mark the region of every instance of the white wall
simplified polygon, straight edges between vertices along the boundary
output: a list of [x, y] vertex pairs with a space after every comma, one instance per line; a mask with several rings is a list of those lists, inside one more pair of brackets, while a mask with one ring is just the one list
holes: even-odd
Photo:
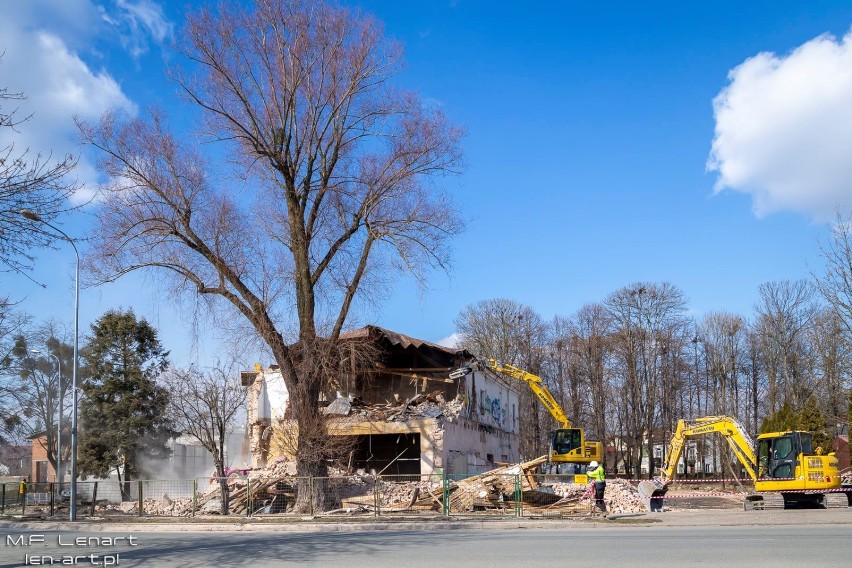
[[287, 407], [289, 403], [289, 394], [285, 385], [281, 372], [277, 370], [265, 370], [263, 373], [263, 380], [259, 397], [256, 419], [278, 419], [283, 418]]
[[513, 463], [519, 461], [519, 404], [517, 388], [526, 386], [510, 384], [488, 373], [476, 370], [465, 378], [467, 403], [458, 421], [444, 424], [443, 446], [441, 452], [444, 469], [449, 474], [476, 474], [493, 469], [496, 462]]
[[466, 395], [468, 404], [463, 412], [464, 416], [471, 420], [497, 428], [506, 432], [519, 434], [519, 403], [517, 388], [521, 387], [526, 388], [523, 384], [509, 386], [504, 380], [495, 378], [492, 374], [477, 370], [467, 376], [465, 382]]

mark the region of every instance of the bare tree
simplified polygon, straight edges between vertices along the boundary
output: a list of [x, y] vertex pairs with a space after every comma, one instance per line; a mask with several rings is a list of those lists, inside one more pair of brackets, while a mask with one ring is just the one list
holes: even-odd
[[[705, 356], [706, 371], [710, 380], [711, 391], [705, 394], [713, 400], [713, 414], [732, 416], [740, 421], [740, 390], [744, 367], [742, 359], [744, 355], [747, 329], [744, 319], [736, 314], [723, 312], [716, 312], [705, 315], [700, 326]], [[713, 447], [721, 459], [723, 471], [731, 471], [736, 462], [726, 445], [717, 443]]]
[[[539, 314], [529, 307], [509, 299], [492, 299], [478, 302], [464, 308], [455, 320], [456, 328], [461, 335], [460, 345], [473, 353], [513, 365], [540, 376], [553, 387], [552, 377], [543, 376], [547, 326]], [[542, 408], [536, 397], [528, 388], [521, 387], [519, 392], [520, 438], [520, 451], [523, 456], [538, 456], [543, 454], [548, 446], [546, 435], [553, 428], [553, 420]]]
[[585, 305], [569, 319], [555, 317], [552, 325], [559, 354], [559, 347], [568, 347], [565, 357], [569, 375], [569, 391], [571, 395], [568, 405], [572, 410], [573, 416], [585, 426], [593, 438], [604, 442], [609, 432], [607, 427], [611, 387], [607, 363], [610, 353], [611, 317], [602, 304], [593, 303]]
[[[809, 373], [806, 345], [807, 334], [816, 315], [816, 307], [813, 287], [807, 280], [785, 281], [762, 283], [759, 288], [760, 300], [755, 309], [758, 315], [758, 326], [767, 354], [770, 369], [769, 384], [770, 412], [777, 410], [779, 393], [783, 402], [789, 402], [796, 411], [800, 410], [805, 401], [811, 393], [813, 377]], [[777, 376], [772, 371], [777, 369]]]
[[[16, 337], [22, 334], [29, 321], [29, 317], [18, 309], [7, 297], [0, 297], [0, 379], [7, 377], [14, 372], [12, 355]], [[0, 399], [0, 444], [7, 443], [10, 435], [21, 422], [21, 418], [12, 405], [13, 397], [5, 394]]]
[[815, 371], [818, 378], [815, 383], [815, 394], [828, 421], [828, 427], [833, 436], [841, 434], [841, 426], [846, 420], [850, 382], [850, 373], [852, 373], [852, 355], [849, 344], [845, 341], [843, 327], [839, 314], [832, 309], [824, 309], [817, 312], [808, 339], [814, 353]]
[[[70, 154], [53, 161], [52, 155], [34, 154], [28, 149], [20, 150], [13, 141], [0, 148], [0, 266], [0, 272], [10, 270], [20, 272], [30, 269], [33, 258], [31, 250], [48, 245], [57, 237], [42, 223], [34, 223], [20, 215], [23, 210], [31, 211], [47, 222], [52, 222], [62, 213], [69, 210], [68, 198], [77, 190], [77, 184], [68, 177], [76, 166], [76, 159]], [[17, 109], [4, 108], [8, 103], [24, 99], [25, 94], [12, 92], [5, 87], [0, 87], [0, 129], [13, 140], [19, 126], [32, 116], [18, 116]]]
[[574, 321], [563, 316], [556, 316], [550, 321], [548, 333], [548, 357], [546, 357], [545, 373], [553, 376], [552, 380], [556, 387], [556, 394], [557, 400], [565, 413], [572, 422], [581, 420], [581, 415], [587, 399], [586, 390], [588, 383], [581, 371], [577, 344], [577, 334]]
[[[27, 333], [17, 336], [0, 375], [0, 394], [10, 418], [8, 425], [21, 439], [34, 438], [33, 442], [42, 446], [48, 461], [58, 474], [57, 457], [60, 453], [58, 432], [60, 422], [68, 423], [70, 406], [61, 404], [70, 392], [70, 375], [73, 351], [72, 347], [56, 338], [60, 331], [55, 324], [49, 322], [33, 330], [23, 330]], [[63, 405], [63, 417], [60, 421], [60, 409]], [[63, 451], [68, 448], [63, 443]]]
[[713, 414], [732, 415], [739, 419], [739, 391], [742, 363], [740, 359], [744, 350], [743, 343], [747, 329], [744, 320], [738, 315], [722, 312], [715, 312], [705, 316], [701, 324], [701, 330], [707, 366], [712, 384]]
[[166, 378], [171, 393], [170, 404], [170, 413], [177, 430], [198, 440], [202, 447], [212, 454], [216, 475], [219, 479], [221, 495], [221, 514], [228, 515], [228, 490], [226, 477], [226, 443], [228, 435], [232, 432], [236, 420], [245, 403], [248, 390], [240, 384], [239, 374], [233, 366], [220, 364], [203, 371], [194, 368], [172, 370]]
[[[179, 85], [203, 117], [204, 137], [224, 143], [244, 184], [212, 168], [196, 138], [179, 139], [169, 132], [165, 116], [153, 111], [148, 120], [123, 120], [109, 113], [96, 125], [79, 123], [84, 140], [101, 151], [103, 170], [114, 178], [98, 211], [99, 224], [91, 254], [95, 274], [102, 282], [139, 269], [156, 269], [173, 276], [175, 287], [219, 300], [241, 315], [267, 346], [282, 373], [299, 431], [298, 475], [325, 477], [328, 462], [308, 449], [320, 446], [324, 420], [319, 410], [320, 393], [340, 355], [337, 345], [354, 302], [372, 285], [399, 271], [423, 278], [428, 268], [448, 267], [448, 239], [462, 228], [452, 205], [434, 184], [437, 178], [461, 167], [460, 129], [449, 122], [440, 109], [424, 105], [416, 95], [393, 88], [391, 81], [402, 63], [400, 47], [384, 38], [379, 24], [370, 18], [318, 2], [259, 0], [251, 7], [222, 3], [217, 14], [205, 9], [189, 16], [183, 49], [196, 74], [174, 72]], [[315, 506], [322, 511], [326, 492], [314, 491]]]
[[[457, 332], [461, 335], [460, 345], [473, 353], [493, 358], [510, 365], [523, 366], [529, 362], [530, 354], [524, 351], [528, 344], [526, 340], [527, 332], [525, 325], [530, 325], [538, 316], [533, 309], [515, 301], [503, 298], [478, 301], [463, 308], [454, 321]], [[543, 328], [528, 331], [538, 334], [543, 333]]]
[[821, 255], [825, 262], [825, 274], [821, 276], [814, 275], [814, 280], [820, 293], [838, 315], [843, 333], [843, 337], [848, 346], [852, 347], [852, 224], [852, 216], [844, 214], [838, 210], [831, 228], [831, 241], [821, 246]]
[[[613, 292], [604, 302], [611, 316], [615, 330], [614, 337], [614, 354], [619, 359], [621, 391], [620, 395], [627, 447], [627, 463], [634, 475], [638, 475], [643, 443], [650, 460], [653, 456], [654, 433], [661, 415], [661, 396], [666, 396], [665, 365], [671, 360], [665, 355], [682, 344], [676, 339], [685, 328], [685, 298], [681, 291], [669, 283], [637, 283]], [[649, 476], [654, 472], [652, 463], [648, 472]]]
[[761, 404], [765, 399], [767, 374], [760, 351], [761, 339], [753, 325], [749, 329], [746, 340], [747, 371], [749, 376], [748, 387], [748, 415], [751, 432], [759, 432], [761, 410]]

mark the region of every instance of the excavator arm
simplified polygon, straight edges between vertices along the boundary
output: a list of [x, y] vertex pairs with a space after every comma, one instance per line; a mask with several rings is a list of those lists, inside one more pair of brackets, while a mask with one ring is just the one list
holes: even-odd
[[689, 421], [680, 419], [670, 442], [660, 476], [652, 480], [642, 481], [637, 488], [650, 512], [662, 510], [663, 497], [676, 476], [678, 463], [682, 455], [686, 441], [690, 438], [707, 434], [717, 433], [722, 435], [753, 481], [757, 481], [757, 460], [754, 453], [754, 444], [750, 437], [734, 418], [726, 416], [708, 416]]
[[[496, 373], [524, 382], [548, 411], [558, 424], [558, 428], [551, 433], [550, 447], [548, 455], [548, 461], [563, 464], [575, 464], [573, 474], [585, 476], [583, 466], [593, 461], [603, 462], [604, 457], [603, 444], [598, 441], [591, 441], [585, 440], [585, 432], [580, 428], [575, 428], [540, 377], [511, 365], [501, 364], [495, 359], [486, 359], [483, 363], [480, 359], [480, 366], [485, 366]], [[473, 371], [472, 366], [465, 366], [450, 373], [450, 378], [460, 378]]]
[[545, 407], [556, 421], [560, 428], [572, 428], [571, 423], [540, 377], [518, 368], [511, 365], [503, 364], [494, 359], [487, 359], [488, 365], [494, 371], [516, 379], [525, 382], [539, 400]]
[[666, 463], [662, 466], [661, 476], [662, 482], [669, 483], [675, 478], [677, 465], [681, 457], [686, 440], [696, 436], [714, 433], [718, 433], [722, 435], [753, 481], [757, 481], [757, 460], [754, 454], [754, 443], [745, 431], [733, 418], [726, 416], [710, 416], [696, 419], [692, 421], [679, 420], [669, 445]]
[[745, 497], [744, 506], [746, 510], [773, 508], [784, 508], [788, 502], [805, 503], [809, 506], [842, 507], [852, 506], [852, 497], [837, 492], [842, 487], [835, 455], [824, 456], [820, 450], [812, 451], [812, 432], [790, 431], [762, 433], [758, 438], [759, 446], [755, 445], [744, 429], [735, 419], [725, 416], [710, 416], [688, 421], [680, 420], [670, 443], [667, 459], [658, 478], [640, 482], [638, 489], [650, 511], [662, 511], [663, 498], [677, 471], [677, 464], [682, 454], [686, 440], [692, 437], [713, 433], [721, 434], [754, 483], [754, 492]]

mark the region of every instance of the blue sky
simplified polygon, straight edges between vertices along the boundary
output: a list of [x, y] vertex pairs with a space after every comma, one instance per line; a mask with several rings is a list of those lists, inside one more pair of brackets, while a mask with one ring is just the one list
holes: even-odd
[[[361, 319], [427, 340], [439, 341], [454, 333], [453, 319], [463, 307], [479, 300], [503, 296], [531, 306], [546, 318], [568, 314], [635, 281], [670, 281], [685, 292], [694, 315], [727, 309], [750, 317], [761, 282], [805, 277], [821, 268], [818, 240], [826, 238], [830, 212], [852, 202], [852, 37], [852, 5], [842, 2], [612, 2], [608, 3], [540, 2], [534, 10], [515, 1], [348, 1], [383, 20], [387, 33], [405, 44], [407, 65], [398, 82], [443, 108], [451, 118], [467, 127], [465, 172], [444, 185], [470, 222], [467, 232], [456, 240], [452, 273], [433, 273], [428, 291], [401, 279], [387, 302]], [[20, 133], [34, 149], [74, 150], [70, 115], [94, 117], [111, 105], [133, 110], [157, 103], [179, 117], [187, 113], [163, 71], [175, 56], [164, 46], [180, 32], [183, 8], [179, 4], [139, 0], [49, 2], [34, 0], [0, 24], [0, 37], [9, 40], [0, 69], [0, 82], [12, 91], [25, 90], [36, 116]], [[201, 349], [187, 339], [188, 314], [162, 299], [154, 276], [82, 291], [81, 330], [109, 307], [132, 307], [159, 327], [176, 364], [207, 363], [216, 340], [202, 331]], [[49, 285], [43, 290], [21, 276], [1, 274], [4, 286], [35, 317], [71, 320], [71, 253], [63, 248], [40, 255], [35, 278]], [[81, 181], [99, 181], [90, 157], [82, 156]], [[63, 224], [70, 234], [82, 234], [88, 221], [79, 214]]]

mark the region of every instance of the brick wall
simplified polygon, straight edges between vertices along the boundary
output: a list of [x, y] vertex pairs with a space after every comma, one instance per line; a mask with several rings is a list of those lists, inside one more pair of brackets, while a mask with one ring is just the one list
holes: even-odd
[[836, 438], [834, 442], [834, 450], [838, 459], [840, 469], [843, 470], [850, 467], [850, 453], [848, 436], [841, 435]]
[[32, 459], [30, 477], [30, 482], [37, 482], [46, 481], [51, 482], [56, 481], [56, 478], [54, 469], [47, 459], [46, 440], [45, 435], [40, 436], [32, 439]]

